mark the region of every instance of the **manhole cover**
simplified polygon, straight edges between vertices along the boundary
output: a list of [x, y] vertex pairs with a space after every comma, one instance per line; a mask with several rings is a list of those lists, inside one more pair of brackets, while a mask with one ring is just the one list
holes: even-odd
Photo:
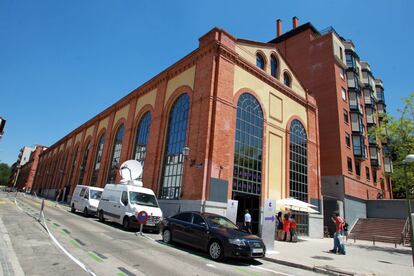
[[324, 256], [312, 256], [311, 258], [322, 260], [333, 260], [333, 258]]

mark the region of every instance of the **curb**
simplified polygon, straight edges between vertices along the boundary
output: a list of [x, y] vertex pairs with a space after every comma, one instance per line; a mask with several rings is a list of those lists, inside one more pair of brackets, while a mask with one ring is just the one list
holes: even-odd
[[328, 275], [355, 275], [355, 273], [354, 272], [340, 271], [342, 272], [329, 270], [321, 267], [303, 265], [303, 264], [296, 263], [277, 259], [266, 257], [264, 257], [263, 260], [283, 265], [300, 269]]

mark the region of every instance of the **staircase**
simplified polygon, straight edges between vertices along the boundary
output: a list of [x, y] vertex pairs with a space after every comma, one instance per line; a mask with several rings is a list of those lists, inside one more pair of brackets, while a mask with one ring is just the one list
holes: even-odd
[[350, 239], [367, 240], [375, 242], [382, 242], [400, 244], [409, 244], [410, 240], [410, 236], [407, 232], [407, 225], [406, 220], [402, 219], [386, 219], [370, 218], [362, 219], [360, 218], [356, 223], [347, 237]]

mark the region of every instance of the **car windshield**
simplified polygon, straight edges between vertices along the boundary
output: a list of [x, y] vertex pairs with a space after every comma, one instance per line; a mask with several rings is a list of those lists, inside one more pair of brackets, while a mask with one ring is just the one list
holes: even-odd
[[90, 199], [94, 199], [99, 200], [101, 199], [102, 191], [90, 190]]
[[218, 215], [204, 215], [204, 217], [207, 221], [210, 227], [222, 227], [232, 229], [238, 229], [238, 227], [232, 222], [226, 218]]
[[158, 204], [156, 199], [154, 195], [144, 193], [134, 192], [129, 192], [130, 203], [133, 204], [143, 205], [153, 207], [158, 207]]

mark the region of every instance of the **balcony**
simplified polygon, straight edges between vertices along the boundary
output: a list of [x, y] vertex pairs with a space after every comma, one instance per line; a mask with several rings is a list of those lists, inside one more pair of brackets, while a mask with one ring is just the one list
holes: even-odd
[[377, 121], [375, 115], [374, 116], [375, 110], [370, 106], [366, 106], [365, 110], [367, 125], [369, 126], [376, 125]]
[[377, 143], [377, 141], [375, 135], [371, 134], [372, 135], [368, 135], [368, 141], [370, 145], [376, 145]]
[[366, 147], [364, 143], [364, 136], [359, 134], [353, 134], [352, 136], [352, 140], [354, 157], [359, 160], [365, 160], [367, 157], [367, 152]]
[[376, 167], [377, 168], [381, 166], [380, 154], [378, 145], [370, 145], [369, 149], [370, 153], [370, 157], [371, 165], [372, 167]]
[[387, 173], [393, 173], [393, 166], [392, 162], [391, 157], [384, 157], [384, 171]]

